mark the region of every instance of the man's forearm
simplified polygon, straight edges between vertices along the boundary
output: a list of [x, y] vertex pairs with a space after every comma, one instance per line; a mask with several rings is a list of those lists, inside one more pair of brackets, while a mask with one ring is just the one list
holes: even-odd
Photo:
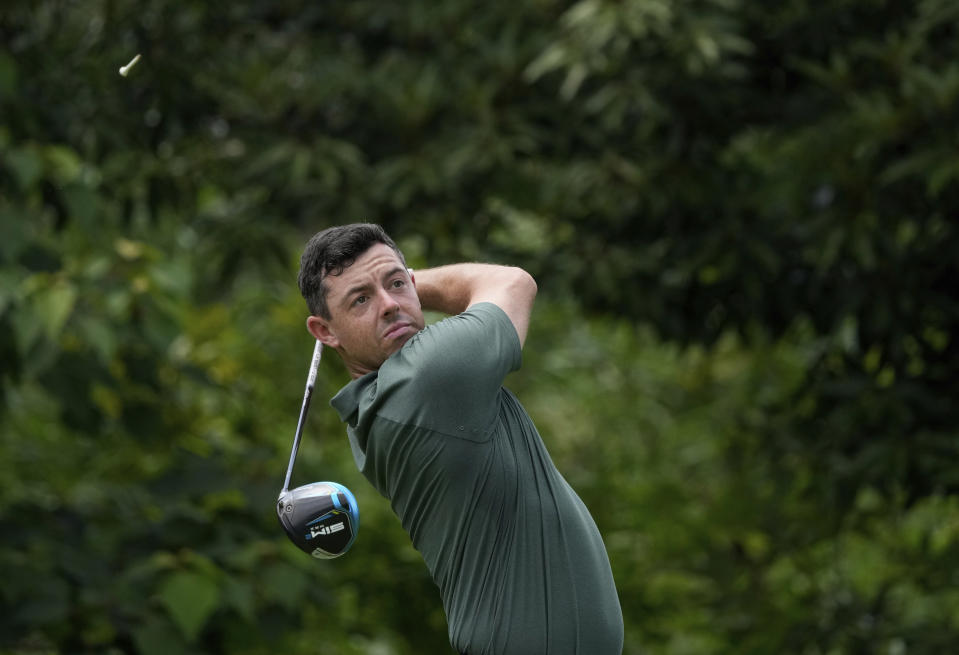
[[536, 282], [526, 271], [514, 267], [473, 263], [464, 263], [414, 271], [414, 278], [421, 305], [424, 310], [437, 311], [452, 315], [459, 314], [472, 305], [481, 302], [491, 302], [501, 308], [509, 317], [517, 331], [521, 344], [525, 341], [530, 315], [537, 290]]
[[496, 269], [504, 268], [499, 266], [470, 263], [462, 263], [414, 271], [416, 288], [423, 309], [453, 315], [460, 313], [466, 310], [477, 290], [484, 282], [490, 282]]

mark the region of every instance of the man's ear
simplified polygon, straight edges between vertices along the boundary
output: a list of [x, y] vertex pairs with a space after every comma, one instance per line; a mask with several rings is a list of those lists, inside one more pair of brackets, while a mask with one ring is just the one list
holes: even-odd
[[306, 322], [308, 331], [320, 342], [327, 346], [335, 349], [339, 346], [339, 342], [326, 320], [318, 316], [312, 315], [308, 317]]

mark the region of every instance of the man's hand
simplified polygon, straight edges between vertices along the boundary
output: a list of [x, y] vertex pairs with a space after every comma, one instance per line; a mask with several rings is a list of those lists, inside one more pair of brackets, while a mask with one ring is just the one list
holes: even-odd
[[415, 271], [412, 276], [423, 309], [442, 312], [451, 315], [459, 314], [472, 305], [483, 302], [490, 302], [500, 307], [508, 316], [516, 329], [521, 345], [525, 343], [532, 307], [537, 291], [536, 281], [527, 272], [520, 268], [476, 263], [463, 263]]

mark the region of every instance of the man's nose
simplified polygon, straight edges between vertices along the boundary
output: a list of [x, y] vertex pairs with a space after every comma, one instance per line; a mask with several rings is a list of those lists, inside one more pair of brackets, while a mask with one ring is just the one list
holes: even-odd
[[395, 297], [385, 289], [380, 289], [379, 294], [381, 298], [381, 310], [383, 316], [388, 316], [399, 310], [399, 304]]

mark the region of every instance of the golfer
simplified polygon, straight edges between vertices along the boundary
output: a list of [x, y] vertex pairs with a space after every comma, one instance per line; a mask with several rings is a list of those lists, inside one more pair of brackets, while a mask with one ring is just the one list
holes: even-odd
[[[452, 647], [467, 655], [621, 655], [624, 640], [621, 609], [603, 540], [587, 508], [555, 467], [530, 417], [513, 394], [502, 386], [506, 374], [519, 368], [537, 286], [531, 276], [519, 268], [467, 263], [410, 272], [395, 242], [376, 224], [354, 224], [326, 229], [312, 237], [302, 254], [298, 282], [309, 309], [308, 329], [315, 338], [338, 352], [353, 379], [330, 402], [347, 426], [348, 437], [358, 469], [386, 497], [427, 566], [441, 593]], [[450, 316], [426, 328], [422, 310], [440, 311]]]

